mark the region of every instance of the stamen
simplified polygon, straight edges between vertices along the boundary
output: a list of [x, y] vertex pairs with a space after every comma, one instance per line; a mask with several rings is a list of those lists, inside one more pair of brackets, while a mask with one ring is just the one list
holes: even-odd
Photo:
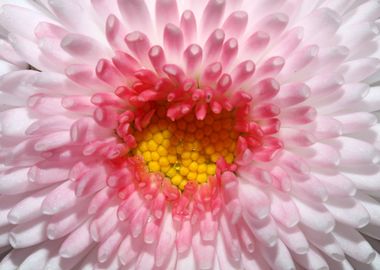
[[142, 157], [147, 169], [150, 173], [158, 173], [170, 180], [171, 184], [183, 190], [188, 182], [195, 182], [199, 184], [207, 183], [210, 177], [215, 175], [217, 170], [216, 164], [219, 159], [223, 159], [228, 164], [233, 164], [235, 157], [235, 153], [236, 143], [239, 133], [234, 130], [235, 116], [235, 112], [223, 112], [219, 114], [208, 114], [204, 120], [197, 120], [193, 112], [187, 114], [180, 119], [173, 121], [166, 116], [165, 108], [158, 108], [157, 115], [152, 117], [150, 124], [141, 131], [135, 131], [134, 135], [136, 139], [137, 147], [133, 151], [132, 155]]

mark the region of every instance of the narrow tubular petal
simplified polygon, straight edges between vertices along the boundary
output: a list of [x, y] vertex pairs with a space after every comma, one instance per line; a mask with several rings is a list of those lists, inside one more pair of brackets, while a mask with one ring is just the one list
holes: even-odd
[[341, 158], [341, 165], [355, 165], [376, 163], [378, 160], [378, 154], [375, 148], [371, 145], [363, 141], [348, 137], [341, 137], [331, 140], [330, 145], [334, 147], [339, 151]]
[[314, 230], [325, 233], [330, 232], [333, 230], [335, 223], [335, 219], [328, 211], [324, 206], [318, 204], [312, 203], [306, 203], [298, 199], [294, 198], [293, 200], [297, 207], [300, 213], [300, 217], [302, 224]]
[[375, 115], [370, 113], [362, 112], [358, 112], [356, 113], [341, 115], [340, 115], [334, 118], [339, 121], [342, 125], [342, 130], [343, 134], [348, 134], [358, 132], [369, 129], [377, 123], [377, 119]]
[[295, 254], [293, 255], [296, 262], [307, 269], [327, 269], [328, 267], [327, 263], [321, 255], [314, 247], [310, 247], [309, 251], [305, 254]]
[[335, 238], [342, 248], [346, 254], [358, 261], [368, 264], [372, 262], [376, 258], [376, 253], [366, 240], [360, 235], [360, 233], [353, 229], [344, 225], [337, 223], [335, 228], [333, 234]]
[[297, 197], [302, 199], [306, 201], [317, 202], [323, 202], [327, 200], [328, 198], [328, 194], [323, 184], [317, 179], [313, 177], [309, 177], [311, 178], [306, 179], [303, 181], [294, 181], [292, 184], [292, 188], [291, 190], [293, 194]]
[[31, 125], [34, 120], [30, 112], [29, 112], [23, 108], [13, 108], [15, 109], [8, 110], [0, 113], [0, 128], [2, 136], [18, 137], [22, 137], [26, 135], [26, 129]]
[[380, 63], [380, 60], [375, 58], [365, 58], [361, 59], [355, 60], [348, 62], [347, 62], [341, 66], [340, 70], [346, 82], [358, 82], [364, 80], [370, 76], [377, 70]]
[[[270, 202], [266, 194], [259, 189], [255, 186], [250, 184], [240, 184], [239, 187], [239, 195], [240, 201], [243, 207], [247, 212], [248, 213], [256, 218], [261, 219], [265, 218], [269, 213]], [[252, 203], [254, 203], [254, 205], [261, 205], [258, 207], [251, 207]], [[255, 201], [251, 200], [254, 199]]]
[[172, 58], [178, 57], [182, 52], [184, 45], [184, 38], [181, 29], [174, 25], [169, 23], [165, 26], [164, 31], [164, 46], [165, 50], [169, 52], [169, 56]]
[[80, 226], [67, 237], [62, 244], [59, 251], [60, 256], [64, 258], [71, 258], [76, 256], [87, 249], [93, 242], [92, 237], [91, 239], [89, 228], [90, 220], [88, 220]]
[[270, 247], [260, 246], [260, 252], [264, 258], [265, 260], [271, 267], [272, 268], [276, 269], [276, 268], [280, 267], [285, 270], [285, 269], [288, 270], [295, 269], [294, 263], [288, 250], [284, 243], [282, 241], [278, 241], [276, 245], [272, 247]]
[[110, 260], [113, 253], [115, 252], [119, 245], [121, 241], [124, 234], [122, 230], [122, 228], [119, 229], [114, 231], [100, 246], [98, 252], [98, 260], [101, 264]]
[[42, 202], [48, 193], [55, 187], [52, 187], [45, 189], [35, 192], [32, 196], [28, 197], [21, 201], [16, 204], [8, 214], [8, 219], [10, 223], [15, 224], [21, 224], [42, 216], [41, 207]]
[[121, 13], [124, 19], [131, 28], [140, 31], [146, 31], [150, 32], [152, 28], [152, 23], [150, 14], [145, 2], [146, 1], [130, 0], [118, 0], [117, 2]]
[[[361, 228], [367, 225], [370, 221], [370, 216], [368, 212], [364, 206], [359, 201], [354, 198], [344, 198], [346, 199], [338, 198], [330, 198], [324, 204], [329, 211], [335, 218], [335, 219], [343, 224], [347, 225], [354, 228]], [[342, 215], [341, 208], [345, 206], [345, 214]]]
[[79, 226], [87, 219], [86, 214], [85, 216], [86, 207], [81, 206], [74, 210], [73, 212], [69, 210], [61, 214], [55, 215], [50, 219], [47, 228], [47, 237], [52, 240], [60, 238], [67, 235], [73, 231]]
[[185, 10], [181, 16], [180, 27], [184, 35], [185, 40], [187, 44], [193, 43], [195, 39], [197, 34], [197, 26], [195, 17], [192, 11], [190, 10]]
[[304, 157], [307, 161], [309, 165], [318, 167], [327, 168], [334, 168], [338, 166], [341, 158], [337, 150], [333, 147], [329, 145], [322, 143], [314, 143], [314, 144], [308, 147], [307, 149], [299, 148], [299, 151], [300, 155]]
[[201, 239], [200, 234], [196, 234], [193, 236], [192, 249], [194, 253], [194, 257], [196, 264], [199, 269], [212, 269], [213, 265], [214, 265], [215, 255], [215, 247], [213, 244], [203, 243]]
[[[51, 215], [58, 213], [75, 205], [77, 200], [74, 189], [75, 183], [68, 181], [66, 181], [51, 192], [48, 195], [44, 200], [42, 204], [42, 210], [44, 214]], [[60, 198], [59, 200], [56, 198]]]
[[345, 256], [344, 252], [335, 238], [331, 233], [325, 234], [327, 233], [322, 233], [301, 225], [301, 228], [303, 232], [309, 241], [316, 247], [325, 254], [333, 259], [338, 261], [342, 261], [345, 260]]
[[142, 244], [143, 244], [138, 237], [136, 240], [133, 240], [131, 236], [127, 235], [124, 239], [119, 246], [118, 255], [120, 261], [123, 265], [127, 265], [133, 261], [134, 260], [135, 260], [142, 248]]
[[46, 228], [48, 217], [45, 217], [40, 219], [32, 221], [31, 222], [18, 225], [11, 230], [9, 237], [9, 242], [13, 248], [23, 248], [35, 245], [44, 241], [47, 239]]
[[217, 28], [220, 23], [225, 10], [226, 2], [225, 0], [209, 0], [206, 7], [205, 8], [202, 15], [201, 25], [203, 30], [203, 34], [205, 35], [209, 34], [210, 30]]
[[262, 243], [263, 244], [258, 246], [261, 246], [272, 247], [277, 245], [279, 241], [278, 240], [278, 234], [277, 230], [276, 225], [273, 219], [269, 216], [261, 220], [256, 219], [253, 217], [245, 213], [243, 213], [243, 217], [245, 221], [251, 230], [254, 235], [256, 239]]
[[378, 225], [380, 222], [380, 208], [378, 204], [377, 205], [377, 200], [369, 196], [362, 192], [358, 192], [358, 193], [355, 197], [357, 198], [358, 202], [359, 203], [363, 206], [368, 213], [370, 217], [369, 223], [374, 225]]
[[[178, 25], [179, 21], [179, 15], [177, 1], [175, 0], [157, 0], [156, 3], [155, 9], [156, 19], [156, 23], [159, 33], [160, 33], [166, 24], [171, 23], [175, 25]], [[162, 16], [162, 14], [166, 14], [166, 16]]]
[[278, 223], [278, 228], [279, 238], [282, 240], [289, 250], [295, 253], [300, 255], [303, 254], [308, 253], [309, 249], [309, 244], [305, 237], [305, 236], [301, 230], [296, 226], [289, 228], [284, 227], [279, 224]]
[[159, 239], [157, 245], [155, 256], [155, 265], [158, 267], [162, 266], [167, 261], [165, 260], [169, 260], [173, 252], [176, 235], [176, 233], [173, 227], [172, 219], [170, 217], [166, 218], [162, 225], [161, 225], [163, 230], [162, 231]]
[[112, 14], [108, 16], [106, 23], [106, 28], [105, 30], [108, 43], [111, 45], [114, 50], [119, 50], [125, 48], [125, 45], [123, 39], [127, 33], [125, 26], [122, 23], [114, 14]]
[[315, 108], [308, 106], [300, 106], [298, 107], [294, 107], [284, 110], [280, 117], [285, 126], [298, 125], [302, 125], [310, 123], [316, 118], [317, 114]]
[[356, 188], [353, 182], [348, 178], [340, 174], [333, 172], [313, 172], [313, 174], [324, 186], [329, 196], [335, 197], [336, 196], [342, 197], [351, 196], [355, 195], [356, 191]]
[[279, 192], [273, 192], [271, 195], [272, 204], [271, 207], [271, 214], [276, 221], [276, 222], [280, 223], [284, 226], [290, 228], [297, 224], [298, 223], [300, 219], [299, 214], [300, 216], [298, 209], [292, 200], [291, 197], [286, 194]]
[[244, 11], [236, 11], [232, 13], [231, 13], [225, 21], [222, 28], [225, 30], [227, 36], [230, 36], [238, 38], [243, 34], [247, 25], [248, 21], [248, 14]]
[[17, 168], [12, 170], [8, 170], [2, 173], [1, 177], [0, 186], [0, 190], [1, 194], [6, 194], [11, 195], [23, 193], [29, 191], [35, 190], [40, 188], [44, 186], [36, 183], [32, 183], [28, 181], [28, 175], [27, 177], [28, 169], [28, 168]]

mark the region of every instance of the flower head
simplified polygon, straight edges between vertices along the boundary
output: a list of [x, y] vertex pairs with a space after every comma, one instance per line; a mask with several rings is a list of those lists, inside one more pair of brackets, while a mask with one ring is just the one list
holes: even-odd
[[375, 269], [379, 264], [379, 257], [371, 245], [373, 239], [379, 239], [380, 214], [379, 149], [379, 130], [375, 113], [380, 107], [378, 88], [379, 56], [378, 22], [380, 7], [378, 1], [207, 0], [195, 1], [160, 0], [106, 0], [78, 1], [68, 0], [26, 1], [1, 1], [0, 84], [0, 245], [4, 251], [13, 248], [0, 264], [1, 269], [294, 269], [299, 266], [309, 269]]

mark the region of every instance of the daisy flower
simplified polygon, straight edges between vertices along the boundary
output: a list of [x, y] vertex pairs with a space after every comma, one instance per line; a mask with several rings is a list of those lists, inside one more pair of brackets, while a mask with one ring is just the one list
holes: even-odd
[[375, 112], [380, 109], [380, 88], [379, 32], [380, 2], [375, 0], [112, 0], [0, 0], [0, 251], [6, 254], [0, 263], [0, 270], [25, 269], [143, 269], [260, 269], [343, 269], [380, 269], [380, 258], [374, 247], [380, 236], [380, 129]]

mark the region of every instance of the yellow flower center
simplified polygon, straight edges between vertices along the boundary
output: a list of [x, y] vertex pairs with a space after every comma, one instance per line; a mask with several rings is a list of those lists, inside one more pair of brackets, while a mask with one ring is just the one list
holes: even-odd
[[192, 112], [180, 119], [173, 122], [166, 117], [164, 109], [160, 108], [157, 113], [151, 120], [150, 124], [141, 132], [135, 132], [135, 136], [137, 144], [133, 154], [141, 156], [145, 162], [149, 171], [153, 173], [161, 173], [170, 180], [172, 184], [183, 190], [186, 184], [190, 181], [195, 181], [199, 184], [207, 183], [209, 177], [215, 175], [216, 171], [216, 161], [222, 157], [229, 163], [233, 163], [237, 138], [239, 134], [233, 129], [234, 119], [234, 112], [224, 112], [220, 114], [210, 114], [203, 120], [197, 120]]

